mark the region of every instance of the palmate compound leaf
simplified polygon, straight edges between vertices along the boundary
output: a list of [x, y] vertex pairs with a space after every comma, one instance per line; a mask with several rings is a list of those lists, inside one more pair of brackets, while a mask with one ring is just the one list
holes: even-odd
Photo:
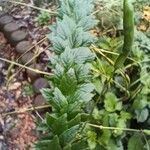
[[92, 92], [95, 88], [93, 84], [91, 83], [86, 83], [82, 85], [81, 86], [77, 92], [79, 94], [80, 98], [80, 100], [87, 102], [89, 102], [92, 98], [94, 95]]
[[77, 137], [77, 133], [80, 131], [78, 130], [82, 128], [81, 127], [80, 125], [76, 125], [72, 127], [62, 133], [59, 137], [60, 141], [62, 145], [66, 145]]
[[54, 82], [55, 86], [56, 86], [61, 90], [64, 95], [70, 95], [74, 93], [76, 91], [77, 87], [77, 81], [75, 73], [73, 69], [74, 68], [70, 68], [68, 71], [63, 73], [61, 77], [60, 75], [59, 79], [57, 75], [57, 78], [54, 79]]
[[58, 136], [56, 134], [52, 140], [45, 140], [38, 142], [38, 144], [36, 146], [37, 150], [62, 150], [61, 147]]
[[56, 26], [52, 28], [52, 32], [53, 31], [49, 36], [48, 34], [48, 38], [52, 41], [53, 45], [53, 49], [56, 53], [60, 54], [64, 51], [66, 47], [74, 48], [77, 47], [86, 46], [94, 42], [95, 42], [96, 38], [89, 33], [83, 30], [83, 28], [78, 26], [74, 21], [73, 19], [68, 17], [69, 16], [64, 16], [63, 20], [61, 21], [58, 20]]
[[92, 92], [94, 89], [95, 88], [93, 84], [91, 83], [84, 83], [86, 84], [79, 85], [79, 86], [75, 93], [73, 94], [75, 95], [71, 95], [68, 99], [69, 103], [73, 103], [77, 101], [80, 102], [85, 102], [86, 103], [90, 101], [94, 95]]
[[78, 25], [80, 28], [80, 26], [84, 28], [82, 29], [86, 30], [84, 31], [89, 30], [95, 26], [98, 22], [98, 20], [92, 20], [95, 18], [92, 16], [86, 16], [88, 17], [84, 17], [83, 19], [79, 21]]
[[[93, 1], [91, 0], [68, 0], [64, 1], [61, 1], [62, 6], [61, 7], [59, 12], [60, 14], [61, 19], [64, 14], [74, 19], [78, 25], [79, 26], [83, 27], [85, 29], [83, 30], [88, 30], [94, 27], [97, 23], [97, 22], [91, 13], [94, 8], [93, 5]], [[84, 10], [83, 8], [84, 5]]]
[[87, 150], [87, 142], [85, 140], [81, 139], [75, 143], [70, 144], [70, 143], [66, 145], [63, 149], [64, 150]]
[[[84, 66], [83, 63], [91, 61], [95, 58], [95, 55], [87, 48], [80, 48], [74, 49], [66, 48], [64, 52], [57, 58], [55, 59], [59, 59], [59, 62], [60, 64], [57, 63], [54, 70], [55, 75], [54, 78], [54, 84], [61, 90], [64, 95], [72, 95], [77, 88], [77, 84], [81, 81], [77, 79], [81, 79], [85, 82], [87, 77], [87, 82], [89, 78], [88, 72], [89, 74], [90, 69], [90, 65], [88, 64]], [[74, 67], [76, 69], [74, 69], [70, 67]], [[83, 79], [84, 76], [84, 81]]]
[[43, 89], [42, 92], [43, 97], [52, 105], [52, 107], [58, 111], [59, 111], [63, 108], [67, 108], [68, 107], [68, 103], [65, 97], [58, 88], [55, 88], [53, 92], [49, 89]]
[[77, 101], [76, 102], [69, 104], [68, 110], [67, 111], [68, 115], [68, 119], [71, 120], [75, 118], [78, 114], [82, 112], [82, 110], [83, 102]]
[[71, 18], [65, 15], [64, 15], [62, 20], [60, 20], [58, 19], [56, 23], [56, 27], [54, 31], [53, 29], [53, 33], [55, 33], [55, 35], [56, 35], [64, 40], [67, 39], [71, 34], [72, 36], [72, 34], [76, 29], [77, 26], [74, 20]]
[[95, 54], [91, 52], [89, 48], [85, 47], [79, 47], [81, 48], [77, 48], [73, 50], [75, 59], [75, 62], [78, 64], [92, 61], [93, 59], [94, 61], [95, 55]]
[[45, 140], [37, 141], [39, 142], [35, 144], [35, 148], [38, 150], [49, 150], [47, 149], [52, 150], [62, 150], [60, 145], [58, 136], [56, 136], [58, 135], [54, 136], [52, 140]]
[[70, 128], [76, 125], [81, 123], [81, 114], [77, 114], [74, 118], [69, 121], [68, 122], [68, 127]]
[[77, 79], [79, 83], [86, 82], [87, 80], [87, 83], [90, 79], [91, 75], [90, 74], [91, 68], [91, 64], [89, 63], [85, 63], [87, 64], [80, 64], [75, 66], [75, 72], [78, 76], [77, 75]]
[[65, 114], [56, 119], [55, 117], [54, 119], [54, 116], [48, 113], [46, 115], [46, 122], [49, 127], [55, 135], [60, 135], [61, 134], [68, 129], [67, 116], [67, 114]]
[[[85, 47], [81, 47], [73, 49], [71, 49], [68, 47], [66, 47], [63, 53], [62, 52], [60, 56], [55, 56], [51, 58], [51, 62], [52, 66], [50, 66], [56, 68], [52, 71], [57, 75], [58, 74], [63, 74], [63, 71], [66, 71], [72, 67], [78, 68], [80, 67], [80, 71], [83, 67], [85, 71], [85, 67], [83, 65], [82, 67], [80, 66], [76, 66], [76, 64], [81, 65], [86, 62], [90, 62], [95, 59], [95, 54], [91, 52], [89, 48]], [[83, 64], [87, 67], [90, 68], [91, 65], [89, 64]]]
[[[76, 14], [80, 15], [77, 17], [80, 18], [87, 16], [91, 14], [94, 8], [93, 3], [93, 1], [91, 0], [67, 0], [63, 1], [65, 0], [60, 0], [61, 4], [60, 12], [59, 12], [61, 17], [61, 15], [63, 16], [65, 14], [72, 17], [71, 15], [75, 14], [78, 15]], [[85, 9], [83, 9], [83, 6], [85, 6]]]
[[71, 49], [68, 47], [67, 47], [64, 52], [60, 55], [60, 59], [61, 61], [63, 66], [67, 69], [73, 65], [77, 64], [81, 64], [86, 62], [90, 62], [90, 61], [94, 60], [95, 56], [95, 54], [91, 52], [89, 48], [85, 47], [81, 47], [73, 49]]
[[66, 98], [61, 92], [58, 88], [55, 88], [53, 93], [54, 97], [54, 101], [53, 99], [54, 103], [56, 103], [60, 108], [60, 109], [64, 107], [67, 107], [68, 105], [67, 99]]

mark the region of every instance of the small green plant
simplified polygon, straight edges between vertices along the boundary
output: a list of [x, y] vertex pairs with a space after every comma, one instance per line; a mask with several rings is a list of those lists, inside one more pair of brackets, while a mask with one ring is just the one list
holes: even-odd
[[39, 17], [36, 17], [35, 21], [38, 22], [39, 25], [47, 25], [50, 20], [51, 17], [49, 13], [47, 12], [42, 11], [38, 16]]
[[25, 86], [24, 84], [23, 91], [23, 96], [32, 96], [34, 93], [33, 88], [31, 84], [26, 84]]

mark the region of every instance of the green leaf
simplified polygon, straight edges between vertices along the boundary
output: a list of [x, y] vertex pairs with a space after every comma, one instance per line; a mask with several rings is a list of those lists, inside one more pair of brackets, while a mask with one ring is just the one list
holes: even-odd
[[[60, 12], [59, 11], [61, 17], [62, 17], [64, 13], [65, 14], [73, 18], [77, 22], [78, 26], [80, 26], [84, 28], [84, 30], [88, 30], [94, 27], [97, 23], [96, 19], [95, 21], [92, 15], [89, 15], [93, 9], [94, 8], [92, 3], [94, 3], [90, 0], [91, 1], [83, 0], [73, 0], [71, 1], [61, 1], [61, 5]], [[83, 5], [85, 9], [83, 11], [82, 7]]]
[[51, 101], [52, 97], [52, 90], [47, 88], [43, 89], [42, 88], [41, 92], [43, 96], [48, 102]]
[[103, 130], [103, 132], [99, 139], [98, 140], [101, 145], [106, 146], [107, 146], [111, 137], [111, 131], [109, 130]]
[[55, 88], [53, 93], [54, 97], [52, 101], [54, 101], [52, 102], [56, 104], [54, 105], [57, 105], [59, 108], [60, 109], [68, 106], [68, 103], [66, 98], [65, 97], [58, 88]]
[[102, 85], [100, 79], [95, 79], [93, 82], [93, 83], [95, 87], [96, 92], [100, 94], [102, 89]]
[[108, 92], [105, 96], [104, 104], [106, 105], [104, 105], [105, 109], [109, 112], [115, 112], [117, 110], [121, 110], [122, 106], [122, 102], [119, 102], [117, 98], [114, 94], [109, 92], [109, 94]]
[[119, 115], [116, 113], [112, 113], [110, 114], [109, 115], [109, 122], [110, 126], [116, 126], [116, 124], [118, 121]]
[[89, 146], [91, 150], [94, 149], [95, 149], [97, 142], [97, 134], [96, 133], [92, 131], [88, 131], [87, 134], [87, 139], [88, 137], [87, 141]]
[[54, 25], [52, 29], [51, 27], [52, 33], [47, 37], [49, 37], [53, 44], [53, 48], [55, 52], [61, 54], [65, 49], [65, 48], [69, 46], [70, 49], [78, 47], [85, 46], [89, 45], [89, 44], [94, 42], [96, 40], [92, 35], [85, 31], [84, 31], [83, 27], [78, 26], [73, 18], [71, 18], [66, 15], [64, 15], [63, 20], [57, 20], [56, 25], [55, 27]]
[[80, 140], [72, 144], [72, 150], [85, 150], [89, 148], [86, 140], [80, 139]]
[[[102, 118], [102, 116], [99, 110], [97, 109], [99, 108], [94, 108], [93, 113], [92, 115], [95, 120], [101, 120]], [[102, 113], [103, 113], [103, 112], [102, 111]]]
[[78, 95], [79, 100], [86, 101], [84, 102], [89, 102], [92, 98], [94, 95], [93, 93], [92, 93], [94, 89], [94, 85], [91, 83], [84, 83], [86, 84], [82, 84], [79, 88], [76, 93], [76, 95]]
[[35, 147], [40, 150], [45, 150], [49, 149], [56, 150], [62, 150], [59, 142], [58, 136], [53, 136], [55, 137], [51, 140], [47, 140], [39, 141], [39, 142], [35, 144]]
[[146, 121], [149, 115], [149, 110], [146, 108], [142, 110], [135, 110], [136, 118], [138, 122], [142, 122]]
[[77, 126], [74, 126], [65, 131], [61, 134], [59, 138], [60, 138], [60, 141], [62, 145], [65, 145], [72, 141], [74, 139], [75, 139], [80, 127], [80, 125], [75, 125]]
[[75, 61], [78, 65], [78, 63], [83, 63], [88, 62], [94, 60], [95, 56], [95, 54], [91, 52], [89, 48], [83, 47], [79, 47], [81, 48], [77, 48], [73, 50], [75, 59]]
[[134, 101], [133, 105], [133, 109], [144, 109], [142, 108], [146, 107], [147, 103], [148, 105], [147, 99], [147, 95], [145, 95], [139, 94], [138, 96]]
[[129, 139], [128, 146], [128, 150], [144, 150], [144, 143], [142, 142], [142, 138], [140, 134], [135, 134]]
[[130, 113], [123, 111], [122, 110], [120, 114], [121, 116], [120, 117], [125, 120], [131, 119], [132, 117]]
[[51, 114], [47, 112], [46, 115], [46, 122], [49, 127], [55, 122], [57, 121], [57, 118], [55, 117]]
[[[123, 118], [122, 118], [118, 119], [118, 121], [116, 127], [121, 128], [126, 128], [126, 120]], [[114, 132], [116, 136], [122, 135], [124, 131], [122, 130], [115, 130]]]
[[71, 144], [67, 144], [63, 149], [64, 150], [73, 150], [71, 148]]
[[142, 130], [145, 134], [150, 135], [150, 130], [148, 130], [144, 129], [146, 130]]
[[53, 150], [61, 150], [61, 147], [59, 141], [58, 136], [54, 136], [53, 140], [49, 143], [48, 147]]
[[108, 147], [107, 145], [107, 150], [124, 150], [123, 145], [121, 141], [115, 142], [115, 140], [111, 139], [109, 142]]
[[[51, 124], [48, 125], [51, 127], [53, 133], [54, 131], [54, 134], [59, 135], [61, 134], [68, 129], [67, 116], [67, 114], [65, 114], [63, 115], [58, 118], [56, 119], [58, 120], [56, 120]], [[49, 118], [48, 122], [50, 120]], [[49, 117], [50, 119], [50, 116]]]
[[[111, 130], [102, 130], [102, 133], [98, 139], [98, 141], [100, 144], [101, 145], [105, 146], [104, 147], [108, 145], [110, 138], [111, 140], [111, 134], [112, 136]], [[106, 111], [105, 114], [103, 118], [102, 117], [102, 122], [103, 124], [101, 125], [105, 126], [109, 126], [109, 116]]]
[[60, 88], [65, 95], [69, 95], [74, 93], [76, 91], [77, 87], [77, 81], [74, 70], [72, 69], [73, 68], [69, 69], [67, 73], [63, 75], [62, 79], [60, 81], [60, 85], [57, 86], [60, 87]]
[[68, 111], [67, 110], [68, 116], [69, 121], [70, 120], [74, 118], [77, 114], [82, 112], [82, 108], [81, 110], [83, 103], [84, 102], [75, 101], [77, 102], [75, 102], [71, 104], [69, 104]]
[[42, 95], [43, 95], [45, 99], [47, 99], [50, 104], [57, 110], [59, 111], [60, 110], [63, 108], [67, 108], [68, 107], [68, 103], [65, 97], [58, 88], [55, 88], [53, 92], [51, 91], [53, 90], [47, 89], [43, 89], [42, 91]]
[[35, 143], [35, 148], [38, 150], [46, 150], [47, 149], [49, 144], [51, 141], [52, 140], [40, 140], [42, 141], [37, 141], [39, 142]]
[[74, 118], [68, 122], [68, 127], [71, 128], [71, 127], [81, 123], [81, 114], [77, 114], [79, 115], [75, 116], [75, 118]]

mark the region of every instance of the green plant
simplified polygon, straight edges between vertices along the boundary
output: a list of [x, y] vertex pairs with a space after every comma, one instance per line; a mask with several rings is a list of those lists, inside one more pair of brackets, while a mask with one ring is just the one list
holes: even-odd
[[23, 96], [32, 96], [34, 93], [33, 88], [31, 84], [26, 84], [25, 86], [24, 84], [23, 91]]
[[35, 18], [35, 21], [38, 22], [39, 25], [47, 25], [50, 20], [51, 16], [50, 15], [48, 12], [43, 12], [45, 11], [41, 12], [38, 16], [38, 17]]
[[56, 24], [51, 27], [52, 33], [48, 36], [53, 44], [53, 49], [55, 56], [51, 60], [51, 67], [54, 75], [51, 79], [53, 86], [51, 89], [43, 89], [42, 92], [43, 95], [52, 106], [52, 112], [46, 114], [46, 119], [43, 123], [44, 129], [48, 134], [36, 144], [36, 147], [41, 150], [47, 149], [60, 150], [75, 149], [79, 148], [84, 149], [87, 147], [86, 139], [84, 138], [85, 134], [80, 134], [80, 132], [85, 132], [83, 126], [89, 115], [88, 110], [86, 110], [86, 107], [94, 95], [92, 92], [94, 90], [94, 86], [91, 82], [91, 76], [89, 75], [91, 66], [91, 61], [95, 59], [95, 54], [91, 52], [88, 46], [96, 40], [88, 31], [95, 26], [96, 22], [91, 14], [94, 7], [91, 0], [61, 0], [61, 7], [59, 11], [59, 18], [57, 18]]
[[[92, 44], [97, 40], [87, 32], [96, 25], [96, 21], [91, 14], [94, 7], [91, 0], [61, 0], [61, 7], [59, 11], [59, 16], [57, 19], [56, 24], [51, 27], [52, 32], [49, 36], [49, 38], [53, 44], [52, 49], [55, 55], [51, 60], [51, 67], [54, 74], [50, 79], [52, 83], [52, 89], [43, 89], [42, 93], [52, 107], [52, 112], [47, 112], [45, 120], [40, 124], [39, 129], [43, 133], [43, 137], [35, 145], [37, 149], [44, 150], [50, 149], [59, 150], [74, 150], [78, 149], [85, 150], [132, 150], [136, 149], [143, 150], [149, 150], [150, 148], [149, 143], [150, 127], [149, 118], [150, 104], [149, 97], [150, 93], [149, 64], [149, 55], [147, 55], [137, 47], [136, 42], [134, 46], [132, 41], [128, 43], [130, 45], [122, 45], [122, 38], [117, 38], [111, 39], [107, 37], [99, 42], [98, 47]], [[124, 67], [118, 69], [114, 67], [116, 56], [120, 56], [120, 50], [126, 46], [128, 55], [125, 55], [125, 59]], [[131, 28], [126, 28], [127, 34], [130, 29], [133, 41], [133, 22], [131, 22]], [[129, 18], [133, 21], [132, 13], [129, 13]], [[129, 23], [124, 21], [125, 28]]]

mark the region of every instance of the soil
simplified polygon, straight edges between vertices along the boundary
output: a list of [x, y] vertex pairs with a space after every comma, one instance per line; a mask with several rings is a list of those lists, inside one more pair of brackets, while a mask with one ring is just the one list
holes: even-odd
[[[33, 144], [39, 139], [39, 135], [36, 129], [36, 123], [38, 119], [41, 119], [40, 114], [36, 115], [33, 111], [27, 111], [25, 110], [38, 104], [37, 100], [40, 99], [39, 104], [42, 96], [40, 94], [40, 98], [37, 98], [38, 94], [34, 93], [30, 95], [24, 95], [24, 86], [32, 83], [32, 78], [28, 77], [26, 70], [14, 65], [12, 67], [10, 64], [0, 60], [0, 150], [18, 150], [33, 149]], [[49, 52], [48, 48], [50, 44], [45, 36], [45, 35], [49, 33], [48, 25], [51, 24], [52, 20], [50, 20], [49, 24], [45, 26], [40, 26], [35, 22], [35, 18], [38, 13], [37, 10], [33, 10], [33, 9], [18, 5], [11, 5], [11, 8], [9, 8], [9, 13], [15, 21], [21, 30], [22, 33], [26, 31], [28, 34], [28, 39], [31, 43], [34, 48], [30, 51], [35, 54], [35, 50], [39, 49], [40, 52], [36, 60], [39, 64], [43, 62], [45, 66], [43, 71], [49, 71], [46, 66], [51, 55]], [[19, 54], [15, 49], [16, 44], [11, 44], [10, 40], [4, 35], [2, 30], [0, 33], [0, 58], [4, 58], [15, 62], [19, 62], [18, 59], [22, 54], [22, 53]], [[12, 75], [15, 75], [10, 81], [9, 80]], [[41, 39], [43, 41], [38, 44]], [[36, 104], [33, 103], [36, 102]]]

